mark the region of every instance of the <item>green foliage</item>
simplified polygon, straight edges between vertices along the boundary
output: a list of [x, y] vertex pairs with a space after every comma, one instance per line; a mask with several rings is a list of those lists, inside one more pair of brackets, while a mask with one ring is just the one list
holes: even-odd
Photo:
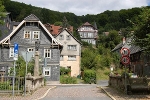
[[54, 25], [57, 26], [61, 26], [62, 24], [62, 22], [55, 22]]
[[113, 49], [116, 45], [120, 43], [122, 36], [118, 34], [118, 31], [114, 30], [110, 30], [108, 36], [107, 36], [103, 34], [100, 35], [98, 40], [98, 44], [104, 46], [104, 48], [106, 48]]
[[[26, 67], [26, 63], [23, 58], [22, 56], [19, 56], [17, 61], [16, 62], [16, 67], [15, 68], [16, 72], [16, 76], [24, 77], [25, 75]], [[27, 73], [31, 73], [33, 76], [34, 66], [34, 61], [32, 61], [28, 63], [27, 68]], [[13, 67], [12, 67], [9, 74], [12, 75], [13, 75]]]
[[[104, 31], [116, 30], [120, 30], [120, 28], [122, 28], [131, 27], [131, 23], [128, 22], [127, 19], [134, 19], [135, 16], [139, 15], [139, 12], [142, 10], [139, 8], [125, 9], [118, 11], [108, 11], [110, 10], [105, 11], [102, 13], [96, 15], [92, 15], [88, 14], [84, 16], [76, 16], [75, 14], [67, 12], [62, 13], [57, 11], [53, 11], [45, 8], [36, 7], [31, 5], [29, 5], [22, 3], [17, 2], [8, 0], [3, 0], [5, 8], [8, 11], [6, 12], [11, 12], [11, 13], [13, 16], [13, 20], [18, 21], [22, 21], [23, 19], [24, 18], [32, 13], [36, 15], [43, 23], [49, 23], [62, 22], [62, 19], [65, 15], [68, 20], [69, 24], [74, 26], [74, 29], [76, 29], [82, 24], [88, 21], [89, 23], [93, 23], [94, 21], [98, 24], [97, 25], [99, 31], [100, 29], [99, 34]], [[100, 30], [102, 29], [103, 31]]]
[[134, 31], [133, 39], [134, 37], [133, 42], [134, 44], [139, 46], [143, 49], [144, 49], [145, 52], [149, 53], [150, 51], [150, 45], [149, 47], [150, 43], [150, 34], [149, 36], [150, 32], [150, 24], [149, 26], [150, 20], [150, 9], [148, 8], [143, 8], [140, 14], [141, 15], [138, 15], [135, 19], [135, 21], [130, 21], [133, 25], [135, 33]]
[[0, 0], [0, 24], [4, 24], [3, 18], [6, 16], [6, 13], [3, 12], [5, 12], [5, 8], [3, 4], [2, 0]]
[[89, 48], [86, 48], [83, 52], [82, 50], [82, 54], [81, 65], [81, 70], [88, 69], [95, 69], [96, 61], [95, 62], [96, 53], [94, 52], [95, 51]]
[[85, 83], [91, 83], [89, 84], [94, 83], [96, 84], [96, 71], [94, 70], [85, 70], [84, 73], [83, 79]]
[[10, 82], [8, 81], [4, 82], [0, 82], [0, 90], [9, 90], [13, 87], [10, 86]]
[[77, 84], [77, 78], [69, 76], [63, 75], [61, 75], [60, 78], [60, 83], [65, 84]]
[[60, 75], [68, 75], [69, 73], [70, 71], [71, 73], [71, 69], [63, 67], [60, 67]]

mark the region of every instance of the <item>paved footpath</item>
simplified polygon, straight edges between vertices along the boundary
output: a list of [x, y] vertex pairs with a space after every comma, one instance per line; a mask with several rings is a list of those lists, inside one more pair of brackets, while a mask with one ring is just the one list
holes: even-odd
[[49, 91], [46, 96], [42, 99], [40, 100], [113, 100], [105, 94], [101, 89], [96, 86], [98, 85], [58, 85], [57, 87]]
[[42, 96], [45, 96], [47, 92], [48, 91], [53, 88], [55, 88], [55, 86], [46, 86], [42, 87], [36, 90], [33, 94], [29, 94], [25, 96], [14, 96], [14, 97], [11, 95], [2, 95], [4, 96], [0, 95], [0, 100], [39, 100], [39, 99], [44, 97]]

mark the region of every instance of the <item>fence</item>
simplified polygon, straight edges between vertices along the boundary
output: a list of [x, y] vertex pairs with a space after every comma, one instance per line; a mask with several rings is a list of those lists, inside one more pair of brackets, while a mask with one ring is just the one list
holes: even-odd
[[[0, 93], [2, 94], [6, 93], [4, 94], [9, 94], [13, 92], [13, 76], [0, 76]], [[24, 85], [25, 81], [24, 83], [25, 79], [24, 77], [15, 77], [14, 92], [16, 94], [22, 94], [24, 91], [24, 87], [25, 83]]]

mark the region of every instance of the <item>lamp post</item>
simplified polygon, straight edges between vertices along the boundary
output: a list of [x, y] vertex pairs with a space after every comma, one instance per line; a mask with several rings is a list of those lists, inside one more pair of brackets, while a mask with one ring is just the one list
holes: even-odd
[[35, 42], [35, 59], [34, 72], [34, 76], [39, 76], [39, 51], [40, 41], [38, 40], [36, 41]]

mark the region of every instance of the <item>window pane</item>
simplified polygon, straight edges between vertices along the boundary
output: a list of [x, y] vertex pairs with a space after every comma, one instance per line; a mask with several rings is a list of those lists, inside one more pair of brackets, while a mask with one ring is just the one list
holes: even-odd
[[49, 49], [44, 49], [44, 57], [47, 58], [51, 58], [51, 50]]

